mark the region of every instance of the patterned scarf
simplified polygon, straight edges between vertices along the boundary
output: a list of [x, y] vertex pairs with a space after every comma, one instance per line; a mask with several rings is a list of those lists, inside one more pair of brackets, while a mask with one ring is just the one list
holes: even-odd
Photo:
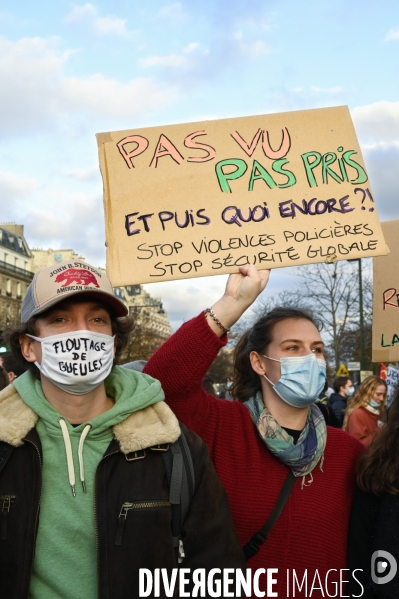
[[[256, 395], [244, 403], [250, 413], [251, 417], [259, 432], [260, 436], [270, 451], [277, 459], [290, 468], [296, 477], [303, 477], [302, 487], [314, 481], [311, 473], [320, 460], [320, 468], [322, 472], [323, 456], [327, 438], [327, 431], [325, 421], [319, 408], [313, 403], [309, 408], [306, 424], [299, 437], [297, 444], [293, 444], [293, 439], [277, 422], [263, 403], [262, 394], [258, 391]], [[305, 483], [306, 474], [310, 474], [309, 482]]]

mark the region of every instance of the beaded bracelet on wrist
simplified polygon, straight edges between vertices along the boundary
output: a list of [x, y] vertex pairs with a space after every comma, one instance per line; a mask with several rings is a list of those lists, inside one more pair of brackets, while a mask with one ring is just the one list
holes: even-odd
[[230, 331], [230, 329], [224, 326], [218, 318], [214, 312], [212, 308], [206, 308], [208, 309], [204, 310], [204, 315], [209, 314], [212, 319], [224, 332], [225, 333], [229, 333]]

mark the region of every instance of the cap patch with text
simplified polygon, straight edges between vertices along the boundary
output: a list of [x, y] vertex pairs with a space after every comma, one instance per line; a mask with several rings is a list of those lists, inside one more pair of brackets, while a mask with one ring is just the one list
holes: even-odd
[[33, 316], [40, 314], [61, 301], [69, 297], [81, 294], [89, 295], [95, 299], [106, 304], [115, 312], [116, 316], [125, 316], [128, 312], [126, 306], [114, 295], [112, 285], [107, 275], [94, 267], [84, 262], [70, 262], [66, 261], [43, 269], [36, 273], [22, 302], [21, 317], [21, 322], [26, 322]]

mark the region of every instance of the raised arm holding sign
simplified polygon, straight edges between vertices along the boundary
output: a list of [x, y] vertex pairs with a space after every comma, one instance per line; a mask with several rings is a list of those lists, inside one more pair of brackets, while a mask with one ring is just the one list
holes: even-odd
[[[234, 523], [243, 548], [270, 519], [290, 470], [296, 479], [285, 506], [267, 537], [261, 534], [247, 563], [249, 568], [275, 568], [278, 573], [276, 587], [279, 597], [295, 596], [294, 570], [298, 580], [308, 579], [309, 590], [318, 575], [321, 581], [311, 595], [316, 598], [323, 598], [328, 572], [335, 572], [328, 582], [340, 583], [340, 575], [346, 567], [346, 548], [349, 513], [355, 482], [356, 462], [362, 447], [359, 442], [339, 429], [327, 427], [315, 401], [324, 387], [326, 372], [321, 336], [311, 315], [294, 308], [280, 307], [261, 317], [239, 341], [235, 351], [233, 385], [229, 391], [238, 401], [224, 401], [210, 395], [202, 388], [202, 380], [220, 349], [228, 341], [225, 333], [251, 304], [266, 285], [269, 272], [250, 266], [241, 267], [240, 273], [230, 275], [225, 291], [213, 306], [213, 313], [203, 313], [186, 323], [162, 345], [146, 365], [145, 372], [160, 380], [168, 403], [179, 419], [199, 434], [208, 445], [214, 464], [227, 493]], [[267, 593], [266, 580], [260, 580], [260, 590]], [[320, 505], [324, 505], [323, 518], [317, 518]]]

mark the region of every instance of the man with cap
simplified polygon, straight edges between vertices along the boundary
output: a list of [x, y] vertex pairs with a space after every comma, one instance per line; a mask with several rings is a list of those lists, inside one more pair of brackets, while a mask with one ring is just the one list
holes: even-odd
[[[0, 393], [0, 597], [40, 599], [119, 599], [139, 596], [140, 570], [163, 568], [170, 574], [181, 559], [183, 568], [245, 568], [241, 548], [232, 525], [226, 496], [209, 458], [205, 444], [193, 433], [181, 425], [167, 405], [159, 381], [139, 372], [114, 366], [114, 360], [122, 351], [132, 327], [124, 304], [114, 296], [110, 281], [104, 273], [83, 262], [66, 262], [41, 270], [35, 276], [22, 303], [21, 326], [8, 332], [8, 342], [15, 357], [30, 369]], [[192, 497], [183, 523], [177, 551], [171, 524], [173, 510], [164, 454], [183, 441], [189, 453], [193, 483]], [[156, 596], [156, 584], [148, 596]]]

